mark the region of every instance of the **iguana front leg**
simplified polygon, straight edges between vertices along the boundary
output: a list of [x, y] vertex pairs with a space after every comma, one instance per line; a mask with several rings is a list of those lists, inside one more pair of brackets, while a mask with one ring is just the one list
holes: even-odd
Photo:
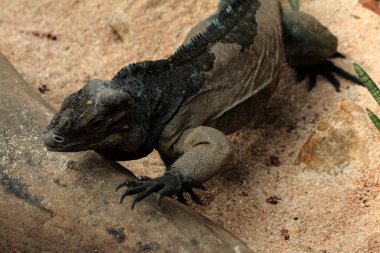
[[162, 197], [177, 194], [180, 201], [183, 192], [189, 192], [191, 197], [196, 200], [195, 194], [193, 193], [192, 188], [200, 188], [202, 184], [214, 176], [224, 164], [230, 153], [230, 145], [226, 136], [218, 130], [210, 127], [201, 126], [189, 130], [185, 130], [177, 142], [173, 146], [173, 151], [180, 156], [172, 165], [168, 167], [166, 172], [163, 176], [153, 179], [146, 177], [139, 177], [136, 179], [128, 181], [119, 185], [117, 189], [124, 186], [127, 188], [120, 198], [120, 203], [128, 195], [135, 195], [131, 207], [133, 209], [136, 203], [142, 200], [154, 192], [158, 192], [157, 201], [158, 205]]

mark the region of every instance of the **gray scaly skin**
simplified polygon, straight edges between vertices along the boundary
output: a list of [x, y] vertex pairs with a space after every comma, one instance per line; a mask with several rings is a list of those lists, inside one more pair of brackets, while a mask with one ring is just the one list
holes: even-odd
[[157, 178], [142, 177], [122, 183], [118, 187], [127, 187], [121, 198], [121, 202], [128, 195], [135, 195], [131, 207], [154, 192], [158, 193], [157, 202], [163, 197], [177, 194], [179, 201], [184, 201], [183, 193], [188, 192], [194, 201], [199, 201], [192, 189], [198, 187], [211, 178], [222, 168], [230, 153], [230, 145], [226, 136], [244, 126], [258, 115], [276, 88], [282, 68], [286, 62], [297, 70], [301, 78], [310, 75], [310, 87], [314, 86], [317, 73], [324, 76], [339, 90], [339, 83], [332, 73], [334, 72], [356, 82], [358, 80], [326, 59], [337, 55], [337, 39], [314, 18], [301, 12], [282, 9], [277, 0], [231, 0], [221, 2], [216, 14], [198, 24], [190, 33], [187, 41], [169, 58], [157, 61], [147, 61], [128, 65], [122, 69], [110, 80], [91, 80], [85, 84], [83, 88], [65, 99], [60, 109], [44, 132], [44, 142], [50, 151], [71, 151], [94, 150], [111, 160], [129, 160], [142, 158], [157, 149], [167, 167], [166, 174]]

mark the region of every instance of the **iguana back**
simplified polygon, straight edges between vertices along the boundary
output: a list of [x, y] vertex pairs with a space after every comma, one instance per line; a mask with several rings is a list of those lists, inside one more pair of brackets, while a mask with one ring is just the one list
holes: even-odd
[[[284, 61], [283, 45], [281, 29], [280, 8], [278, 1], [274, 0], [264, 1], [236, 1], [231, 5], [236, 7], [229, 7], [216, 18], [210, 26], [190, 40], [173, 55], [171, 59], [182, 59], [182, 64], [192, 64], [198, 66], [205, 62], [212, 61], [212, 67], [206, 71], [200, 71], [202, 83], [199, 91], [182, 104], [178, 112], [166, 126], [161, 135], [159, 144], [162, 148], [167, 149], [174, 143], [184, 130], [202, 125], [211, 126], [216, 128], [227, 134], [237, 130], [252, 117], [255, 112], [260, 112], [259, 107], [272, 93], [278, 80], [278, 74]], [[202, 50], [202, 54], [196, 57], [193, 51]], [[198, 42], [205, 44], [197, 47]]]

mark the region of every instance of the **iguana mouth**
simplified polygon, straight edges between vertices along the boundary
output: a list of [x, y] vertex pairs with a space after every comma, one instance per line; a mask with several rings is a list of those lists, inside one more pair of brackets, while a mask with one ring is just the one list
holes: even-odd
[[83, 143], [71, 143], [67, 145], [63, 146], [55, 146], [53, 147], [46, 145], [46, 142], [45, 144], [47, 149], [47, 150], [51, 151], [64, 152], [70, 152], [81, 151], [88, 150], [88, 146]]
[[69, 143], [61, 146], [59, 145], [53, 145], [55, 146], [50, 145], [45, 141], [44, 140], [45, 147], [46, 145], [47, 150], [51, 151], [64, 152], [71, 152], [88, 150], [89, 147], [87, 143], [81, 142]]
[[82, 151], [90, 149], [90, 147], [99, 141], [97, 137], [90, 143], [89, 144], [89, 140], [72, 142], [72, 141], [57, 133], [50, 131], [44, 131], [43, 136], [43, 141], [47, 149], [47, 150], [52, 151], [67, 152], [71, 152]]

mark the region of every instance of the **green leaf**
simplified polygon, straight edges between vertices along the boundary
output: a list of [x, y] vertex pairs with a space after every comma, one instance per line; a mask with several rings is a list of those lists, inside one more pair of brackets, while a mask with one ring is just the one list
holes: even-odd
[[373, 112], [368, 109], [366, 109], [369, 116], [372, 121], [378, 130], [380, 131], [380, 120]]
[[298, 0], [289, 0], [291, 7], [295, 10], [299, 10], [299, 7]]
[[380, 90], [378, 87], [370, 77], [359, 65], [354, 63], [353, 65], [355, 70], [357, 74], [364, 84], [371, 94], [375, 99], [380, 106]]
[[[364, 84], [371, 94], [375, 99], [380, 106], [380, 90], [378, 87], [371, 78], [358, 64], [354, 63], [353, 65], [355, 70], [357, 74]], [[379, 131], [380, 131], [380, 120], [372, 111], [367, 108], [367, 112], [371, 120]]]

